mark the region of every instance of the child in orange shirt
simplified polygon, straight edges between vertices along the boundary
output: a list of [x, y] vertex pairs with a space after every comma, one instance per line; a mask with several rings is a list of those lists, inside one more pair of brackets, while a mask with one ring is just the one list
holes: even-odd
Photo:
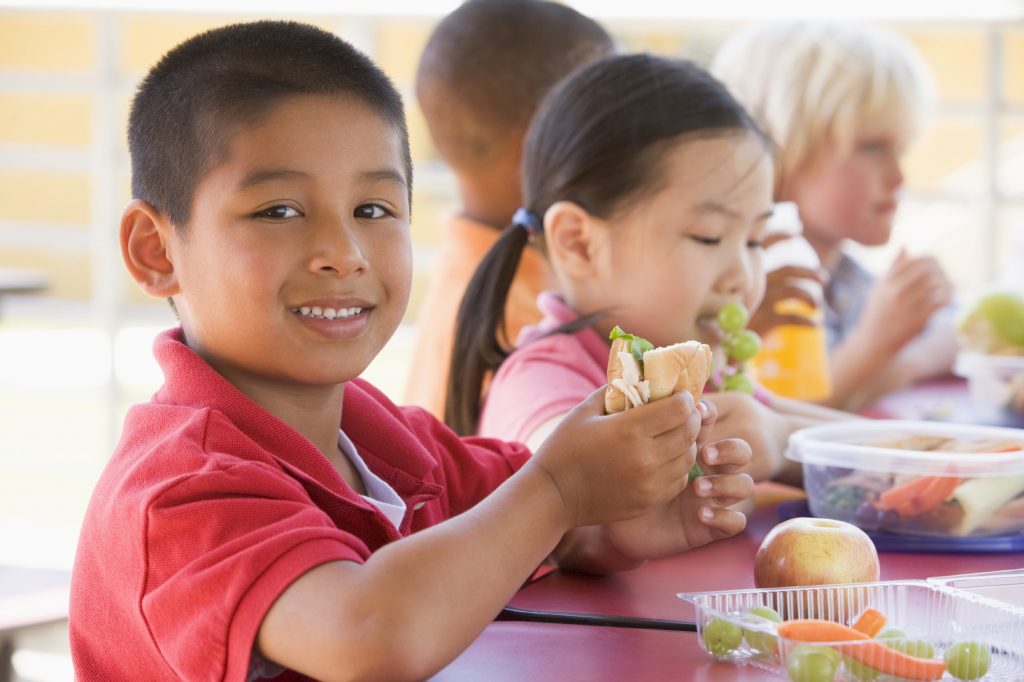
[[[449, 361], [458, 305], [474, 270], [508, 223], [521, 198], [519, 167], [523, 138], [533, 112], [549, 89], [560, 79], [582, 65], [613, 52], [612, 40], [600, 25], [563, 4], [538, 0], [469, 0], [440, 22], [423, 52], [417, 76], [416, 93], [436, 148], [455, 175], [462, 204], [461, 212], [447, 225], [442, 245], [431, 268], [428, 288], [417, 315], [416, 336], [403, 401], [425, 407], [439, 418], [443, 416]], [[504, 312], [505, 332], [511, 343], [523, 327], [540, 319], [535, 297], [553, 284], [545, 259], [533, 249], [526, 250], [515, 274]]]

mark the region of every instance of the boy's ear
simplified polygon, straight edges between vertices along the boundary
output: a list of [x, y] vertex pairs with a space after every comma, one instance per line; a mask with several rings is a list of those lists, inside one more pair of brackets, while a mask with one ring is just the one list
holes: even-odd
[[601, 237], [595, 229], [596, 219], [578, 204], [568, 201], [559, 201], [549, 207], [544, 216], [545, 246], [551, 259], [558, 262], [562, 271], [573, 278], [582, 278], [590, 276], [595, 265], [594, 258], [597, 245], [596, 240]]
[[131, 276], [146, 293], [156, 297], [169, 297], [179, 292], [174, 266], [168, 252], [168, 240], [172, 238], [175, 227], [162, 213], [143, 200], [134, 199], [123, 210], [120, 227], [120, 245], [123, 259]]

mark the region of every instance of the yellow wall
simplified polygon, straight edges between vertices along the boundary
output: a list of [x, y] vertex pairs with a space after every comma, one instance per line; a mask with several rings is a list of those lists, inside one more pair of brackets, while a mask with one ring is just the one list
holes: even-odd
[[[89, 175], [95, 130], [105, 122], [93, 121], [100, 96], [113, 96], [115, 147], [109, 154], [119, 166], [114, 170], [118, 199], [126, 199], [128, 174], [123, 131], [133, 84], [170, 46], [202, 30], [251, 17], [177, 14], [48, 12], [0, 9], [0, 266], [41, 267], [51, 275], [53, 297], [86, 298], [90, 293], [88, 238], [56, 250], [39, 242], [39, 236], [51, 234], [56, 244], [68, 230], [90, 230], [95, 177]], [[910, 189], [935, 189], [946, 175], [981, 155], [984, 136], [979, 108], [984, 101], [988, 65], [984, 26], [935, 26], [900, 29], [912, 40], [934, 72], [942, 101], [960, 106], [966, 113], [940, 115], [907, 160]], [[431, 31], [432, 21], [416, 19], [347, 22], [344, 18], [326, 17], [310, 21], [344, 36], [356, 30], [364, 39], [368, 30], [377, 60], [394, 79], [407, 99], [414, 161], [420, 171], [437, 166], [438, 160], [411, 92], [418, 56]], [[615, 37], [627, 48], [707, 59], [729, 28], [675, 29], [671, 26], [621, 31]], [[455, 207], [453, 190], [428, 195], [421, 184], [414, 198], [413, 238], [421, 254], [439, 241], [442, 221]], [[1005, 61], [1003, 84], [1005, 99], [1014, 104], [1024, 104], [1024, 28], [1000, 28]], [[115, 86], [102, 91], [105, 51], [109, 51]], [[133, 301], [146, 300], [126, 283], [124, 296]], [[1019, 126], [1005, 125], [1003, 136], [1019, 133]], [[415, 284], [423, 284], [424, 267], [416, 270]]]

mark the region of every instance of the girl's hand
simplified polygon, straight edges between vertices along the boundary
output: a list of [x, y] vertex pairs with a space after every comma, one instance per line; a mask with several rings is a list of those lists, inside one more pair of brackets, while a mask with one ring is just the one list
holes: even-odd
[[778, 302], [791, 299], [801, 300], [813, 309], [819, 305], [807, 288], [801, 285], [800, 280], [804, 279], [813, 281], [823, 286], [825, 278], [818, 270], [795, 266], [784, 266], [768, 273], [766, 277], [766, 288], [764, 296], [760, 304], [753, 313], [747, 327], [763, 336], [778, 326], [786, 324], [805, 326], [814, 326], [814, 322], [803, 316], [776, 313], [775, 307]]
[[617, 521], [637, 517], [676, 498], [687, 483], [687, 475], [697, 456], [696, 440], [701, 427], [701, 414], [694, 408], [692, 397], [685, 391], [644, 406], [612, 415], [604, 415], [603, 386], [570, 412], [538, 449], [526, 466], [539, 468], [550, 478], [560, 494], [565, 512], [567, 528]]

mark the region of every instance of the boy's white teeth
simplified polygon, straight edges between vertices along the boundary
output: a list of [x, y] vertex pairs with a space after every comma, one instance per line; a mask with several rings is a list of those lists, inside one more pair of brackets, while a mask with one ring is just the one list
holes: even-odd
[[338, 309], [330, 308], [325, 308], [318, 306], [308, 307], [310, 306], [305, 306], [293, 309], [293, 311], [298, 313], [304, 317], [311, 317], [321, 319], [331, 319], [351, 317], [360, 313], [364, 309], [356, 307]]

